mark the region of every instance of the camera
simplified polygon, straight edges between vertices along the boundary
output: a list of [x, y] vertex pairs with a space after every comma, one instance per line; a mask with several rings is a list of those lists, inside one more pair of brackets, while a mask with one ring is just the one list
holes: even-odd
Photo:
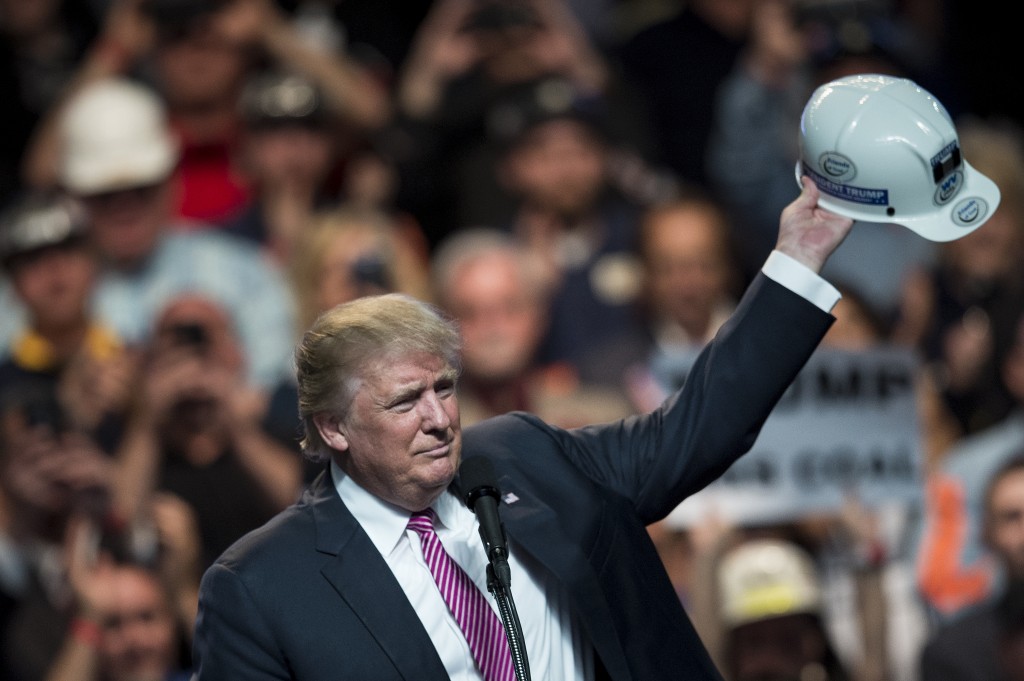
[[201, 352], [205, 351], [208, 347], [210, 343], [210, 338], [208, 330], [201, 324], [193, 322], [181, 322], [171, 326], [169, 332], [174, 344], [179, 347], [191, 348]]
[[51, 394], [40, 393], [29, 397], [22, 405], [22, 409], [27, 425], [32, 427], [43, 426], [47, 428], [54, 434], [62, 433], [68, 429], [68, 421], [63, 409], [55, 395]]
[[389, 291], [392, 287], [391, 279], [385, 262], [379, 255], [371, 254], [359, 258], [353, 263], [350, 273], [353, 281], [358, 285], [374, 287]]

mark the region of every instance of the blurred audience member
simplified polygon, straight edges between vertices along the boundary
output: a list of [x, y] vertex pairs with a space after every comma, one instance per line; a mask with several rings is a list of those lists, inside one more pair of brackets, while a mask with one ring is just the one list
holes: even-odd
[[0, 679], [41, 679], [63, 642], [70, 604], [62, 560], [62, 544], [72, 515], [92, 517], [108, 534], [119, 534], [117, 516], [111, 512], [110, 495], [113, 462], [86, 433], [70, 428], [57, 409], [26, 391], [17, 395], [21, 399], [0, 404]]
[[606, 342], [593, 349], [581, 363], [581, 375], [583, 379], [617, 387], [627, 393], [636, 409], [647, 412], [683, 382], [691, 362], [731, 313], [738, 295], [739, 272], [731, 240], [731, 228], [724, 210], [710, 196], [699, 190], [689, 190], [674, 199], [651, 207], [642, 216], [640, 226], [640, 247], [645, 287], [644, 296], [635, 303], [645, 324], [621, 329]]
[[1020, 671], [1020, 640], [1022, 625], [1021, 599], [1024, 594], [1024, 456], [1018, 454], [1002, 464], [990, 478], [984, 497], [984, 515], [980, 520], [985, 541], [1006, 578], [1006, 585], [989, 595], [984, 601], [958, 614], [955, 619], [941, 626], [928, 641], [921, 658], [921, 681], [975, 681], [1017, 678], [1011, 675]]
[[825, 605], [819, 577], [812, 557], [795, 544], [777, 539], [750, 539], [727, 551], [722, 557], [718, 572], [719, 612], [723, 629], [723, 673], [729, 681], [783, 681], [813, 679], [823, 681], [845, 681], [854, 677], [847, 671], [837, 654], [825, 624]]
[[337, 161], [336, 142], [320, 89], [313, 82], [299, 75], [281, 72], [265, 72], [250, 77], [241, 96], [242, 118], [242, 138], [239, 151], [241, 171], [253, 193], [252, 198], [240, 216], [227, 227], [228, 231], [261, 243], [277, 262], [286, 263], [299, 233], [310, 220], [313, 212], [330, 202], [328, 181]]
[[266, 408], [264, 395], [246, 380], [243, 353], [228, 313], [214, 302], [197, 294], [184, 294], [171, 299], [158, 316], [140, 375], [136, 400], [118, 456], [118, 482], [115, 492], [118, 506], [127, 517], [145, 523], [146, 501], [155, 490], [173, 492], [195, 509], [202, 548], [202, 566], [208, 565], [235, 539], [269, 519], [275, 513], [294, 501], [300, 489], [301, 463], [297, 456], [268, 436], [259, 425]]
[[427, 262], [424, 255], [424, 245], [383, 212], [343, 206], [318, 213], [298, 237], [290, 264], [291, 281], [300, 312], [298, 326], [294, 327], [296, 337], [323, 312], [337, 305], [363, 296], [395, 291], [406, 293], [422, 299], [429, 299], [431, 295]]
[[27, 324], [5, 353], [0, 353], [0, 401], [30, 394], [37, 395], [39, 408], [53, 410], [53, 418], [67, 419], [64, 425], [90, 433], [105, 450], [112, 451], [116, 443], [120, 421], [126, 407], [133, 361], [116, 334], [93, 318], [90, 306], [99, 266], [87, 238], [87, 219], [80, 207], [65, 197], [49, 194], [24, 196], [0, 220], [0, 263], [27, 315]]
[[893, 339], [918, 349], [932, 367], [943, 390], [943, 397], [967, 434], [992, 425], [1006, 417], [1013, 401], [1000, 377], [1000, 365], [1013, 340], [1015, 319], [1024, 308], [1024, 181], [1024, 139], [1019, 128], [972, 119], [961, 122], [958, 132], [965, 159], [999, 185], [1002, 196], [999, 207], [982, 228], [954, 241], [939, 244], [939, 260], [933, 267], [910, 272], [904, 287], [900, 318]]
[[917, 558], [920, 586], [923, 598], [940, 619], [947, 619], [998, 592], [1005, 576], [986, 550], [983, 531], [986, 508], [986, 485], [1004, 463], [1014, 458], [1024, 447], [1024, 315], [1020, 315], [1014, 344], [1002, 361], [1002, 377], [1015, 401], [1013, 411], [1000, 422], [963, 438], [949, 449], [941, 466], [930, 479], [927, 490], [927, 505]]
[[152, 329], [157, 311], [173, 296], [184, 291], [199, 291], [215, 299], [229, 311], [245, 348], [248, 374], [256, 385], [271, 386], [291, 370], [294, 312], [284, 276], [267, 261], [256, 246], [241, 239], [211, 231], [186, 234], [170, 215], [176, 186], [172, 175], [178, 149], [159, 99], [150, 89], [126, 79], [99, 81], [82, 90], [69, 105], [62, 121], [61, 184], [85, 206], [89, 220], [89, 238], [103, 263], [93, 301], [96, 318], [113, 329], [127, 344], [143, 343]]
[[[247, 75], [265, 63], [304, 74], [321, 87], [338, 122], [361, 132], [377, 128], [388, 120], [387, 92], [365, 69], [348, 59], [344, 53], [329, 53], [307, 41], [273, 0], [114, 0], [109, 7], [102, 31], [83, 62], [69, 96], [98, 79], [127, 75], [151, 78], [167, 104], [173, 130], [182, 150], [177, 169], [180, 191], [175, 195], [174, 214], [194, 227], [207, 227], [231, 220], [248, 199], [249, 189], [234, 167], [239, 139], [239, 99]], [[28, 164], [29, 179], [37, 186], [47, 186], [55, 180], [56, 126], [46, 125], [33, 145]]]
[[639, 206], [614, 188], [607, 177], [609, 153], [601, 109], [577, 98], [578, 93], [561, 79], [537, 82], [508, 102], [508, 123], [499, 130], [505, 146], [499, 170], [504, 185], [517, 204], [502, 222], [543, 266], [543, 275], [552, 292], [548, 330], [538, 358], [543, 362], [565, 362], [576, 369], [588, 351], [636, 322], [635, 314], [641, 283], [637, 242]]
[[732, 70], [747, 41], [755, 0], [689, 0], [670, 4], [677, 9], [672, 15], [643, 27], [617, 49], [616, 56], [629, 82], [643, 99], [645, 113], [651, 122], [655, 159], [668, 167], [686, 184], [710, 189], [705, 163], [707, 143], [713, 126], [713, 107], [708, 106], [721, 84]]
[[[475, 224], [497, 224], [496, 208], [505, 208], [508, 204], [493, 176], [500, 145], [487, 133], [497, 120], [505, 117], [501, 103], [514, 93], [551, 77], [562, 80], [583, 99], [599, 98], [617, 112], [624, 108], [631, 111], [631, 102], [619, 94], [619, 85], [600, 53], [596, 50], [565, 0], [438, 0], [420, 26], [396, 86], [396, 122], [385, 137], [385, 147], [400, 171], [399, 207], [418, 217], [433, 246], [453, 229]], [[628, 127], [640, 118], [630, 115], [615, 115], [612, 119], [621, 126], [626, 137], [643, 137]]]
[[0, 196], [3, 202], [27, 190], [22, 173], [23, 154], [35, 128], [59, 98], [75, 71], [97, 29], [97, 18], [93, 9], [79, 0], [36, 0], [30, 3], [19, 0], [3, 0], [0, 4], [0, 91], [5, 93], [4, 120], [4, 134], [0, 139]]
[[[164, 515], [180, 523], [190, 542], [182, 547], [162, 551], [157, 565], [96, 547], [98, 529], [85, 519], [77, 518], [69, 530], [66, 549], [67, 576], [73, 604], [64, 642], [45, 677], [45, 681], [186, 681], [189, 677], [189, 648], [197, 598], [198, 573], [197, 569], [198, 549], [191, 509], [179, 500], [165, 495], [153, 501]], [[168, 581], [163, 565], [181, 558], [174, 553], [184, 547], [191, 577], [183, 584]], [[179, 602], [183, 597], [193, 604], [179, 612]]]
[[558, 365], [543, 365], [538, 362], [537, 352], [547, 326], [549, 293], [544, 278], [527, 250], [508, 234], [495, 230], [477, 228], [459, 231], [442, 243], [432, 262], [437, 302], [458, 321], [463, 343], [463, 370], [458, 384], [462, 423], [467, 424], [495, 415], [517, 410], [532, 412], [549, 422], [568, 428], [625, 417], [631, 412], [629, 404], [616, 392], [580, 384], [572, 370]]

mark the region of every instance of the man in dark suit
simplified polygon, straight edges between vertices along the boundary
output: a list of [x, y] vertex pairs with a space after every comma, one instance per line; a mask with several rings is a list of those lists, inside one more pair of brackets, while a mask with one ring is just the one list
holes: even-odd
[[598, 426], [564, 430], [521, 412], [493, 418], [461, 431], [456, 391], [459, 362], [457, 329], [428, 306], [400, 295], [364, 298], [328, 311], [306, 333], [296, 353], [305, 452], [330, 460], [330, 467], [296, 504], [230, 548], [203, 577], [195, 641], [195, 667], [198, 681], [245, 679], [360, 680], [488, 679], [474, 662], [466, 640], [432, 580], [415, 531], [406, 528], [411, 514], [430, 507], [436, 517], [434, 528], [448, 552], [483, 592], [487, 562], [473, 514], [464, 504], [459, 469], [461, 460], [482, 457], [492, 461], [502, 493], [501, 516], [508, 533], [512, 583], [533, 677], [553, 681], [580, 680], [720, 679], [664, 572], [645, 528], [724, 472], [753, 443], [765, 419], [827, 330], [838, 292], [815, 274], [849, 231], [852, 222], [817, 207], [818, 190], [806, 179], [802, 194], [782, 214], [777, 248], [731, 318], [697, 361], [685, 386], [653, 412]]

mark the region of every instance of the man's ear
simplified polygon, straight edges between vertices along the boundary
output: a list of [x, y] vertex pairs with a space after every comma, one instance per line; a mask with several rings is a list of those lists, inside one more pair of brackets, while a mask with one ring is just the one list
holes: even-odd
[[327, 445], [338, 451], [347, 451], [349, 444], [344, 431], [341, 417], [327, 413], [318, 413], [313, 416], [313, 420], [320, 436]]

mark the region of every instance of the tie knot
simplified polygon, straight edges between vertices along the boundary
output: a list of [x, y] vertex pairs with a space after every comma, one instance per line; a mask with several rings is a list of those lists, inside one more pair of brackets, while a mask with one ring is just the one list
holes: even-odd
[[416, 512], [411, 515], [407, 526], [419, 533], [430, 532], [434, 531], [433, 525], [434, 513], [432, 509], [429, 508], [422, 511]]

